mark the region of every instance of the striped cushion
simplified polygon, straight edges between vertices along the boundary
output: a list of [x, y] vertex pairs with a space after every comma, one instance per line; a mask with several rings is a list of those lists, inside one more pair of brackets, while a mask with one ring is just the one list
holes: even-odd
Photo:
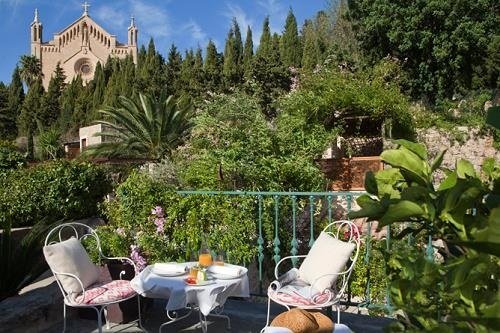
[[128, 298], [136, 293], [132, 288], [129, 280], [114, 280], [114, 281], [94, 285], [83, 293], [76, 297], [75, 302], [81, 304], [95, 304], [93, 305], [111, 303], [118, 301], [123, 300]]

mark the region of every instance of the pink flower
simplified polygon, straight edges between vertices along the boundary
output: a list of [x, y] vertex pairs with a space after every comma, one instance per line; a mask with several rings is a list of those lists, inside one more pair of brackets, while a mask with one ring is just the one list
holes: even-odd
[[135, 245], [131, 245], [131, 250], [130, 257], [135, 264], [136, 266], [137, 272], [139, 272], [145, 269], [147, 265], [147, 262], [145, 258], [141, 256], [139, 249], [139, 247]]
[[156, 206], [153, 210], [152, 208], [151, 214], [154, 215], [155, 215], [160, 218], [164, 217], [164, 212], [162, 207], [160, 206]]
[[161, 217], [162, 218], [155, 218], [154, 221], [155, 226], [156, 224], [157, 230], [156, 228], [157, 233], [163, 233], [164, 231], [165, 218]]

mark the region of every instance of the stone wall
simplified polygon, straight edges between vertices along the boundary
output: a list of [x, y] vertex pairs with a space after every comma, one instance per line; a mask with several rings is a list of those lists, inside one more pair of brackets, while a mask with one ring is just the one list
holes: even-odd
[[426, 145], [430, 159], [434, 158], [442, 150], [447, 149], [447, 152], [445, 153], [442, 166], [448, 168], [455, 168], [455, 162], [459, 159], [467, 159], [473, 164], [476, 170], [480, 171], [482, 165], [485, 158], [489, 157], [493, 157], [500, 161], [500, 151], [493, 147], [493, 137], [488, 134], [481, 133], [479, 129], [464, 127], [457, 127], [454, 133], [445, 132], [445, 130], [432, 128], [418, 131], [418, 140]]

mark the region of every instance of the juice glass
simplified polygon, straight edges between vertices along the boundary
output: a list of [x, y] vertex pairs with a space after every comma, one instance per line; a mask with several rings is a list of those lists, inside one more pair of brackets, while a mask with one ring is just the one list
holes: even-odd
[[213, 262], [212, 259], [212, 255], [209, 253], [200, 253], [199, 256], [199, 265], [202, 267], [206, 267], [211, 266]]

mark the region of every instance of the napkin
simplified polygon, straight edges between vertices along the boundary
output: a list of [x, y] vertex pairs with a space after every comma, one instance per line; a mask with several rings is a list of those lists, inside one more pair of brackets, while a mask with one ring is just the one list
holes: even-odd
[[187, 268], [186, 265], [175, 263], [155, 263], [153, 266], [153, 272], [156, 274], [162, 275], [162, 274], [166, 275], [171, 274], [180, 274], [186, 272]]
[[222, 275], [229, 277], [236, 278], [241, 276], [243, 272], [243, 268], [236, 266], [229, 266], [225, 265], [223, 266], [217, 265], [213, 265], [208, 269], [210, 273]]

